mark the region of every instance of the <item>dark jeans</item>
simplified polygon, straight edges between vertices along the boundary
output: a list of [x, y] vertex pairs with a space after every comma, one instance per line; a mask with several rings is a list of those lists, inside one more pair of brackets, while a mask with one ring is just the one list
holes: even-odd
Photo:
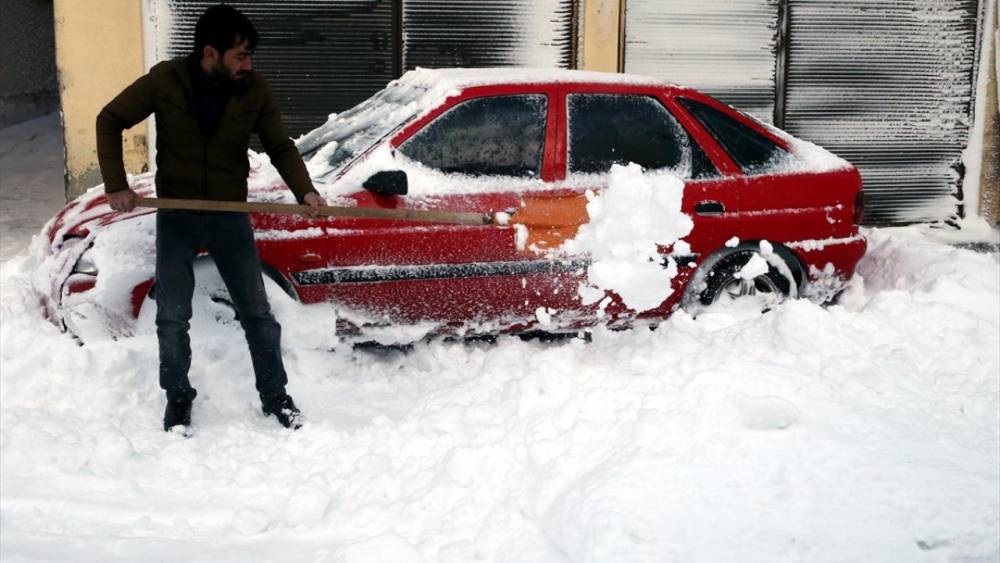
[[191, 389], [188, 374], [191, 362], [189, 330], [194, 286], [193, 262], [199, 249], [207, 249], [214, 261], [234, 303], [249, 346], [258, 391], [262, 397], [284, 394], [287, 381], [280, 348], [281, 327], [271, 313], [261, 274], [261, 267], [248, 215], [241, 213], [181, 211], [157, 211], [155, 294], [157, 306], [156, 320], [160, 362], [160, 385], [166, 391], [168, 400], [182, 395]]

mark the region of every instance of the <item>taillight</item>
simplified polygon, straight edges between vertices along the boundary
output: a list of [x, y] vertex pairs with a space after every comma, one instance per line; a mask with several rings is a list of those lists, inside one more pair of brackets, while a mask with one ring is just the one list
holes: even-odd
[[83, 274], [72, 274], [67, 280], [63, 287], [63, 295], [65, 296], [88, 291], [96, 286], [97, 277]]
[[864, 192], [863, 190], [859, 190], [856, 195], [854, 202], [853, 219], [853, 223], [857, 225], [861, 224], [864, 215], [865, 199]]

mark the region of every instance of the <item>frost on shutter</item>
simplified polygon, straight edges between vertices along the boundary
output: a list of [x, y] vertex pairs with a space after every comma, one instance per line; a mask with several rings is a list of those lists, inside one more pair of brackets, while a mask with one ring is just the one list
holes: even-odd
[[736, 3], [729, 0], [628, 0], [625, 4], [624, 72], [657, 77], [678, 84], [694, 87], [765, 121], [772, 122], [774, 114], [778, 13], [778, 0], [742, 0]]
[[[268, 1], [234, 1], [228, 2], [250, 18], [260, 35], [260, 43], [253, 57], [254, 67], [263, 73], [273, 87], [286, 126], [291, 136], [296, 137], [324, 123], [328, 114], [345, 110], [370, 96], [398, 76], [399, 64], [393, 17], [393, 0], [298, 0], [294, 2], [272, 0]], [[189, 53], [192, 48], [195, 23], [205, 9], [219, 2], [215, 0], [153, 0], [156, 16], [157, 58], [161, 60]]]
[[790, 29], [784, 128], [793, 134], [819, 144], [854, 163], [862, 173], [867, 199], [865, 223], [882, 224], [945, 220], [957, 214], [956, 192], [961, 177], [958, 164], [969, 135], [978, 4], [977, 0], [790, 0]]
[[403, 7], [404, 65], [406, 69], [417, 68], [524, 66], [558, 68], [571, 68], [573, 63], [573, 30], [574, 8], [572, 0], [404, 0]]

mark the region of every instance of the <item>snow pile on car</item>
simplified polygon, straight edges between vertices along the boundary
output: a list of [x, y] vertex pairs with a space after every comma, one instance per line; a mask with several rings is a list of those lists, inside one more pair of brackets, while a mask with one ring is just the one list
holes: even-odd
[[587, 283], [580, 286], [579, 293], [584, 303], [589, 304], [608, 299], [605, 292], [614, 292], [630, 308], [640, 312], [655, 308], [664, 302], [672, 293], [671, 281], [677, 273], [677, 265], [673, 257], [662, 257], [658, 247], [673, 247], [675, 254], [689, 253], [689, 246], [681, 239], [693, 229], [693, 220], [681, 211], [684, 181], [670, 173], [644, 172], [641, 166], [633, 163], [626, 166], [613, 165], [609, 177], [608, 188], [598, 193], [587, 191], [589, 222], [581, 226], [576, 237], [565, 242], [557, 251], [589, 255], [592, 261], [587, 270]]
[[[300, 137], [296, 142], [317, 188], [328, 198], [344, 196], [357, 191], [366, 178], [379, 171], [401, 169], [409, 174], [410, 194], [415, 196], [436, 195], [443, 193], [482, 193], [505, 190], [516, 191], [552, 188], [551, 184], [528, 178], [492, 177], [456, 177], [427, 168], [400, 155], [384, 143], [389, 137], [467, 88], [501, 84], [522, 84], [562, 82], [652, 86], [656, 87], [675, 86], [659, 79], [637, 75], [552, 69], [516, 68], [482, 69], [430, 69], [418, 68], [389, 83], [384, 89], [349, 110], [328, 116], [327, 122]], [[769, 164], [767, 170], [771, 174], [830, 171], [851, 167], [849, 163], [817, 145], [800, 139], [747, 115], [788, 143], [794, 153]], [[252, 154], [251, 159], [257, 176], [250, 189], [280, 184], [282, 180], [265, 155]], [[251, 199], [264, 198], [273, 201], [294, 201], [290, 193], [273, 192], [252, 195]], [[572, 177], [564, 184], [572, 185]]]

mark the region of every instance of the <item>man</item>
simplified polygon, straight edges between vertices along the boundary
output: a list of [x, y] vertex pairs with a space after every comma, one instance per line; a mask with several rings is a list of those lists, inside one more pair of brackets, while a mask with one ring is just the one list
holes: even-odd
[[[194, 52], [188, 56], [157, 64], [104, 107], [97, 118], [97, 153], [110, 208], [127, 213], [135, 207], [137, 197], [127, 184], [122, 157], [122, 131], [156, 113], [156, 185], [158, 197], [246, 201], [249, 166], [247, 152], [251, 133], [257, 133], [266, 152], [297, 199], [309, 205], [313, 216], [324, 201], [314, 189], [303, 162], [284, 127], [271, 90], [262, 76], [252, 70], [251, 57], [259, 36], [248, 18], [228, 5], [210, 7], [196, 23]], [[208, 248], [235, 304], [248, 343], [263, 412], [289, 428], [300, 428], [300, 412], [286, 391], [287, 380], [280, 349], [280, 327], [271, 314], [261, 276], [260, 263], [248, 214], [159, 210], [156, 219], [156, 265], [154, 294], [157, 304], [156, 321], [160, 360], [159, 379], [168, 399], [163, 424], [167, 432], [179, 426], [186, 433], [191, 420], [192, 403], [197, 393], [188, 380], [191, 352], [188, 333], [194, 284], [193, 261], [199, 249]]]

